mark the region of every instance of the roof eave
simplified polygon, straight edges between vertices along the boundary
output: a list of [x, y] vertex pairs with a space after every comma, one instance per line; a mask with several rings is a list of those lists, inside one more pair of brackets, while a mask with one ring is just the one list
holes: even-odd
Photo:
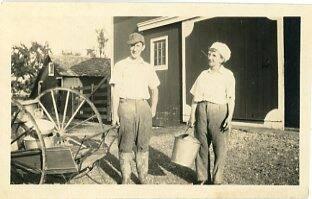
[[195, 18], [199, 18], [197, 16], [189, 17], [172, 16], [170, 17], [166, 16], [168, 17], [160, 17], [153, 19], [141, 22], [137, 24], [138, 30], [139, 32], [155, 28], [171, 24], [178, 22], [179, 22]]

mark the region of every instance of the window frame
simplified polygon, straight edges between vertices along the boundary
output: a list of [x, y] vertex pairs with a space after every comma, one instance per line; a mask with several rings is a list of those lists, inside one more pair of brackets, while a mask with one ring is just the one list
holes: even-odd
[[54, 70], [55, 72], [55, 66], [53, 62], [50, 62], [48, 65], [48, 76], [54, 76], [55, 75]]
[[[168, 35], [164, 35], [166, 36], [156, 37], [151, 39], [150, 42], [150, 59], [151, 63], [155, 70], [168, 70]], [[154, 65], [154, 57], [155, 59], [154, 49], [155, 45], [153, 44], [158, 41], [162, 41], [160, 40], [165, 40], [165, 64], [159, 65]]]

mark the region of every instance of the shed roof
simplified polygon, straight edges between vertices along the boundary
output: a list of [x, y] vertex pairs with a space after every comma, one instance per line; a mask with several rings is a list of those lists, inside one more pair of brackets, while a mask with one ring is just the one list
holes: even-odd
[[103, 77], [110, 74], [110, 59], [102, 58], [93, 58], [85, 57], [70, 55], [55, 55], [50, 57], [55, 65], [55, 69], [58, 75], [61, 76], [69, 76], [73, 77], [84, 76], [92, 76]]
[[75, 72], [78, 76], [106, 76], [110, 74], [110, 59], [100, 58], [92, 58], [87, 60], [86, 60], [79, 63], [70, 67], [71, 70]]

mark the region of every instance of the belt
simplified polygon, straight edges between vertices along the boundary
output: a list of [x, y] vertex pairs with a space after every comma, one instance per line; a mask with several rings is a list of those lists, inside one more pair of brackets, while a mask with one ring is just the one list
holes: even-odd
[[197, 103], [205, 103], [217, 105], [225, 105], [227, 104], [222, 104], [209, 101], [204, 100]]
[[124, 98], [120, 98], [120, 100], [127, 101], [143, 101], [147, 99], [134, 99]]

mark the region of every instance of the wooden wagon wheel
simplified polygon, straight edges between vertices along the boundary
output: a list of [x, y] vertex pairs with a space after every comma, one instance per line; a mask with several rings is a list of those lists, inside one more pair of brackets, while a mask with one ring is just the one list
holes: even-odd
[[[104, 126], [102, 122], [101, 116], [94, 104], [89, 99], [86, 95], [74, 90], [66, 88], [56, 87], [43, 92], [35, 99], [38, 101], [38, 105], [43, 111], [45, 118], [54, 124], [54, 130], [59, 135], [61, 142], [65, 140], [65, 142], [59, 144], [69, 144], [73, 150], [73, 154], [74, 158], [78, 164], [78, 167], [81, 168], [79, 165], [83, 160], [83, 156], [87, 156], [89, 151], [94, 151], [95, 148], [100, 146], [104, 141], [103, 134], [101, 137], [101, 132], [105, 132]], [[84, 142], [85, 138], [96, 134], [100, 135], [94, 140], [98, 141], [98, 146], [92, 146], [92, 143]]]
[[[46, 149], [44, 141], [42, 135], [34, 118], [18, 101], [12, 100], [11, 105], [11, 184], [22, 183], [36, 183], [40, 184], [44, 183], [47, 165], [46, 162]], [[30, 150], [27, 149], [23, 143], [23, 139], [27, 136], [31, 136], [36, 144], [38, 148]], [[30, 128], [24, 123], [28, 122], [32, 127]]]

